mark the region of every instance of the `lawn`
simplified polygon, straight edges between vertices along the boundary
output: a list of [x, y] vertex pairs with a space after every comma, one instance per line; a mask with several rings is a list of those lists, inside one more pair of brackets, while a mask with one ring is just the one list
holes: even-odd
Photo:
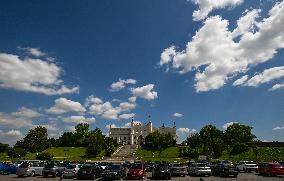
[[[97, 160], [101, 159], [102, 155], [104, 155], [104, 151], [97, 157], [95, 158], [89, 157], [85, 155], [86, 148], [82, 147], [52, 147], [44, 151], [54, 154], [54, 160], [81, 160], [79, 161], [88, 160]], [[29, 153], [23, 158], [18, 158], [21, 159], [32, 160], [36, 159], [36, 157], [37, 153]], [[8, 155], [7, 154], [1, 153], [0, 154], [0, 160], [2, 161], [9, 160], [13, 160], [6, 156]], [[14, 160], [16, 159], [12, 159]]]
[[179, 151], [178, 153], [179, 147], [171, 147], [161, 151], [162, 152], [157, 151], [153, 151], [142, 149], [141, 147], [136, 150], [135, 156], [137, 159], [141, 159], [149, 161], [169, 161], [171, 162], [176, 161], [183, 162], [188, 160], [189, 159], [185, 159], [179, 158]]

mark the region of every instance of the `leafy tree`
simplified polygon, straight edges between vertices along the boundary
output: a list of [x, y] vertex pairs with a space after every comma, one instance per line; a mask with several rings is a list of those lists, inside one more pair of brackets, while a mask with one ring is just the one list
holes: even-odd
[[199, 134], [200, 138], [202, 141], [202, 146], [203, 154], [210, 156], [214, 158], [219, 158], [217, 157], [221, 156], [223, 149], [222, 144], [223, 146], [223, 132], [216, 128], [215, 126], [211, 125], [206, 125], [200, 130]]
[[9, 145], [7, 144], [0, 143], [0, 153], [7, 153], [9, 150]]
[[247, 144], [244, 143], [240, 143], [238, 142], [233, 145], [232, 146], [230, 153], [230, 154], [235, 155], [243, 153], [249, 151], [249, 148]]
[[175, 145], [176, 144], [176, 140], [174, 139], [172, 135], [168, 134], [163, 134], [157, 131], [155, 131], [146, 136], [145, 140], [145, 144], [142, 146], [146, 149], [151, 150], [157, 150], [161, 151], [161, 150]]
[[248, 143], [252, 141], [253, 141], [254, 138], [256, 138], [255, 135], [252, 134], [252, 127], [244, 125], [238, 123], [234, 123], [228, 127], [224, 133], [225, 142], [229, 145], [231, 146], [237, 143]]
[[23, 140], [23, 142], [19, 142], [18, 145], [19, 146], [23, 148], [27, 151], [32, 152], [40, 152], [48, 148], [49, 146], [47, 130], [46, 128], [41, 126], [37, 126], [36, 128], [29, 130], [28, 134], [27, 134]]
[[64, 147], [68, 147], [75, 146], [75, 138], [74, 133], [70, 132], [64, 132], [58, 139], [58, 146]]
[[104, 137], [101, 130], [98, 128], [96, 128], [96, 129], [90, 132], [88, 138], [88, 145], [86, 151], [87, 158], [88, 157], [97, 157], [99, 154], [103, 149], [105, 144], [104, 143]]
[[105, 142], [104, 140], [105, 144], [104, 148], [105, 150], [105, 156], [111, 156], [111, 155], [115, 150], [115, 149], [118, 145], [116, 141], [116, 140], [113, 139], [109, 137], [105, 137]]
[[41, 160], [50, 160], [54, 157], [52, 153], [46, 152], [43, 152], [39, 153], [36, 157], [36, 159]]
[[199, 150], [196, 148], [192, 148], [187, 146], [185, 147], [180, 147], [179, 150], [179, 156], [185, 158], [197, 158], [200, 154]]
[[8, 152], [8, 156], [11, 158], [18, 158], [25, 157], [27, 153], [25, 149], [17, 147], [13, 147], [15, 148], [11, 148]]
[[187, 145], [191, 148], [196, 148], [200, 147], [202, 142], [200, 137], [199, 134], [200, 133], [194, 133], [192, 134], [188, 137], [186, 141]]
[[79, 123], [77, 126], [76, 124], [74, 136], [75, 137], [76, 145], [79, 146], [87, 146], [87, 141], [86, 139], [89, 133], [89, 124], [85, 123]]
[[57, 147], [58, 143], [57, 145], [57, 140], [54, 138], [49, 138], [48, 140], [50, 147]]

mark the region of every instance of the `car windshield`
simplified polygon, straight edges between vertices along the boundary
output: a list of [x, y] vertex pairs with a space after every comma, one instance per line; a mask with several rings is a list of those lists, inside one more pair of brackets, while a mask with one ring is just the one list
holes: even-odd
[[55, 166], [55, 164], [54, 163], [51, 163], [47, 164], [43, 167], [46, 168], [54, 168]]
[[80, 168], [83, 169], [92, 169], [93, 166], [91, 165], [84, 165]]
[[31, 165], [29, 163], [25, 162], [26, 163], [22, 163], [19, 167], [20, 168], [27, 168]]
[[120, 170], [120, 165], [110, 165], [106, 167], [106, 170]]
[[201, 164], [197, 164], [197, 167], [206, 167], [206, 164], [202, 163]]
[[131, 167], [131, 169], [142, 169], [142, 164], [132, 164]]
[[65, 167], [68, 169], [72, 169], [76, 168], [76, 165], [72, 164], [70, 164]]

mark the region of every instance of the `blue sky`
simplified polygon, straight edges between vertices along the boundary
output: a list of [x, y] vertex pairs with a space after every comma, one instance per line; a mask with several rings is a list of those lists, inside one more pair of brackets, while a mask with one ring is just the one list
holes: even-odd
[[29, 1], [0, 1], [0, 141], [13, 144], [16, 140], [22, 138], [28, 130], [37, 125], [46, 126], [50, 136], [58, 137], [63, 131], [72, 131], [78, 122], [88, 122], [92, 129], [99, 126], [106, 134], [108, 125], [119, 126], [126, 126], [132, 116], [136, 121], [147, 122], [149, 114], [155, 126], [159, 127], [164, 123], [170, 127], [176, 122], [180, 139], [184, 139], [189, 134], [200, 129], [207, 124], [212, 124], [223, 130], [234, 121], [253, 126], [253, 132], [259, 139], [284, 141], [284, 69], [283, 65], [284, 51], [284, 1], [266, 0], [259, 1], [255, 0], [224, 0], [215, 5], [210, 1], [191, 0], [121, 1], [110, 0], [92, 1]]

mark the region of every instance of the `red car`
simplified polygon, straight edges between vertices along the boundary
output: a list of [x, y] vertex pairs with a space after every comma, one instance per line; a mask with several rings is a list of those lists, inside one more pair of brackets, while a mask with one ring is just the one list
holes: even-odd
[[280, 175], [284, 175], [284, 166], [282, 164], [278, 163], [270, 162], [271, 163], [263, 162], [265, 163], [260, 163], [258, 166], [258, 172], [260, 175], [275, 176]]
[[146, 177], [146, 175], [145, 168], [143, 163], [137, 162], [138, 163], [133, 163], [129, 169], [128, 173], [127, 174], [127, 178], [130, 179], [142, 179]]

